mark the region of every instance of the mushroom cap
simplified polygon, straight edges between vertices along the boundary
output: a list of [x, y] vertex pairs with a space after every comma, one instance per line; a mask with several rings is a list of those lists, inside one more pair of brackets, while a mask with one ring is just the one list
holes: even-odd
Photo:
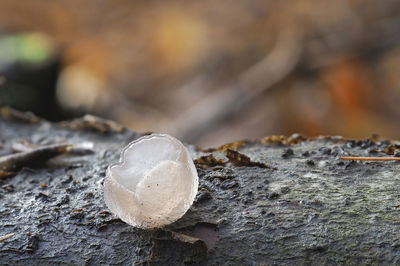
[[175, 221], [184, 215], [191, 206], [198, 191], [198, 175], [190, 154], [184, 145], [177, 139], [165, 134], [152, 134], [140, 138], [127, 145], [122, 151], [119, 163], [113, 164], [108, 167], [104, 184], [104, 194], [105, 202], [109, 209], [122, 220], [136, 227], [143, 228], [150, 228], [161, 227]]

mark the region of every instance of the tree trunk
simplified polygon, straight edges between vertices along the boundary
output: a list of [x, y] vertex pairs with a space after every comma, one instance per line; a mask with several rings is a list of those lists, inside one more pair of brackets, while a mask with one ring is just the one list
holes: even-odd
[[161, 265], [288, 265], [309, 264], [313, 265], [332, 264], [400, 264], [400, 164], [396, 162], [366, 162], [340, 161], [339, 155], [357, 155], [361, 156], [395, 154], [399, 147], [391, 142], [370, 139], [359, 141], [328, 137], [308, 139], [298, 136], [286, 137], [271, 137], [252, 142], [241, 142], [225, 145], [217, 149], [204, 151], [188, 145], [196, 164], [200, 179], [199, 191], [194, 204], [183, 218], [163, 229], [147, 230], [133, 228], [110, 213], [104, 203], [102, 186], [107, 166], [118, 160], [120, 148], [141, 135], [107, 121], [88, 116], [78, 120], [54, 124], [4, 108], [0, 120], [0, 155], [8, 155], [25, 139], [32, 145], [43, 144], [93, 144], [93, 152], [67, 153], [46, 161], [40, 161], [17, 170], [0, 172], [0, 264], [23, 265], [31, 264], [50, 265], [97, 265], [112, 264], [127, 265], [138, 264]]

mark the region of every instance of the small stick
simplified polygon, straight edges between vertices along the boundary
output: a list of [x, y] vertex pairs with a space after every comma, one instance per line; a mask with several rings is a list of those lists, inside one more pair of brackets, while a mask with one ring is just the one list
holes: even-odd
[[2, 178], [9, 177], [15, 175], [15, 172], [9, 172], [0, 170], [0, 179]]
[[7, 172], [14, 171], [21, 169], [22, 167], [29, 166], [42, 163], [53, 157], [69, 151], [69, 150], [76, 145], [70, 144], [57, 144], [51, 145], [43, 146], [33, 150], [18, 153], [4, 156], [0, 157], [0, 170]]
[[16, 233], [11, 233], [0, 237], [0, 243], [8, 239], [12, 238], [15, 234]]
[[347, 156], [343, 156], [339, 158], [343, 160], [351, 160], [368, 161], [400, 161], [400, 157], [357, 157]]

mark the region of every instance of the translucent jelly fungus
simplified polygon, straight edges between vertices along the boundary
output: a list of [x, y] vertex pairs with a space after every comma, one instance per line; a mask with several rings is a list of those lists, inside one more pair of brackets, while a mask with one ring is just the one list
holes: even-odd
[[145, 228], [156, 228], [172, 223], [184, 215], [191, 206], [198, 191], [198, 177], [196, 169], [188, 151], [180, 141], [168, 135], [162, 134], [153, 134], [136, 139], [123, 149], [119, 163], [108, 166], [104, 186], [104, 195], [106, 204], [110, 210], [124, 221], [136, 227]]

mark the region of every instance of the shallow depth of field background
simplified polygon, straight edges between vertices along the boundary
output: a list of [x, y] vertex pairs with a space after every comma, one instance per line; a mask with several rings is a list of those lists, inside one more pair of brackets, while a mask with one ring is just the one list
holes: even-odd
[[31, 111], [52, 121], [67, 119], [89, 113], [116, 120], [134, 130], [142, 132], [167, 132], [185, 141], [206, 147], [215, 146], [235, 140], [260, 138], [267, 135], [300, 133], [309, 136], [324, 134], [360, 138], [376, 133], [389, 138], [400, 139], [400, 0], [372, 0], [224, 1], [140, 1], [122, 0], [110, 1], [98, 0], [94, 1], [0, 0], [0, 104]]

